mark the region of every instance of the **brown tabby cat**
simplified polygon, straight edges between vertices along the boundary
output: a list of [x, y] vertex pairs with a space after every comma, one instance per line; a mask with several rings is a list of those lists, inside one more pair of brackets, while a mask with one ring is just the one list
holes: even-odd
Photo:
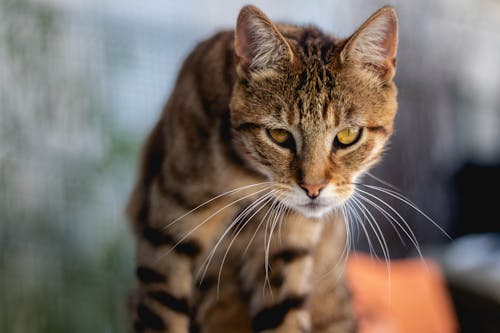
[[343, 276], [343, 263], [347, 255], [345, 223], [341, 208], [354, 192], [356, 179], [378, 161], [392, 130], [397, 107], [394, 79], [397, 42], [397, 17], [391, 7], [382, 8], [366, 21], [349, 39], [337, 39], [313, 27], [273, 24], [257, 7], [247, 6], [240, 11], [235, 31], [221, 32], [198, 45], [185, 61], [172, 94], [159, 121], [146, 141], [139, 178], [128, 205], [128, 211], [137, 239], [137, 270], [138, 288], [131, 299], [135, 332], [350, 332], [357, 331], [348, 293]]

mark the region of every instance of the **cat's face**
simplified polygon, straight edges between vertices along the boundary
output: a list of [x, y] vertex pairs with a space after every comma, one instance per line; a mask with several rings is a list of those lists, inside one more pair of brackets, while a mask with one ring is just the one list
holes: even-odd
[[276, 195], [282, 203], [308, 217], [319, 218], [343, 204], [353, 193], [356, 179], [378, 161], [392, 130], [397, 107], [395, 87], [393, 81], [397, 35], [395, 15], [393, 9], [385, 8], [375, 14], [349, 39], [337, 41], [315, 29], [289, 26], [275, 26], [259, 11], [253, 7], [246, 7], [240, 15], [236, 32], [236, 53], [239, 61], [238, 70], [239, 80], [234, 89], [231, 104], [231, 116], [235, 146], [248, 164], [254, 169], [276, 183], [279, 190]]

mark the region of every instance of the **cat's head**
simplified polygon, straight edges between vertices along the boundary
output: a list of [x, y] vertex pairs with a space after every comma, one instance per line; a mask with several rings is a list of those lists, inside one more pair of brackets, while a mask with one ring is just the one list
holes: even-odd
[[353, 194], [356, 179], [379, 160], [387, 141], [393, 130], [393, 123], [397, 108], [396, 88], [393, 82], [397, 44], [397, 18], [394, 10], [389, 7], [382, 8], [373, 15], [348, 39], [336, 39], [312, 27], [299, 27], [288, 25], [275, 25], [256, 7], [248, 6], [241, 9], [235, 33], [235, 47], [238, 81], [235, 85], [231, 102], [231, 122], [236, 149], [249, 166], [279, 185], [281, 202], [306, 216], [318, 218], [340, 206]]

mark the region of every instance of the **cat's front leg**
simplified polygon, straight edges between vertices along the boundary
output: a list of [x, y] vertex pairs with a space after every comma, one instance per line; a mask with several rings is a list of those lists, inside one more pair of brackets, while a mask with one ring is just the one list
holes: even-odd
[[151, 238], [155, 233], [158, 237], [157, 242], [147, 238], [139, 241], [138, 252], [138, 265], [136, 272], [138, 283], [135, 299], [133, 319], [133, 329], [135, 333], [150, 332], [187, 333], [190, 319], [190, 309], [192, 289], [191, 256], [179, 253], [168, 253], [170, 245], [160, 243], [161, 230], [149, 228], [146, 232]]
[[189, 333], [193, 311], [193, 299], [195, 280], [194, 276], [198, 270], [199, 262], [207, 252], [210, 246], [219, 235], [224, 228], [226, 223], [234, 213], [234, 208], [230, 207], [224, 208], [227, 203], [223, 200], [215, 204], [197, 209], [190, 207], [184, 207], [176, 202], [167, 191], [162, 191], [160, 186], [156, 183], [152, 190], [148, 218], [136, 230], [138, 240], [137, 259], [137, 279], [138, 285], [133, 301], [133, 330], [137, 333], [149, 332], [178, 333]]
[[[318, 241], [322, 226], [321, 221], [307, 219], [291, 212], [281, 223], [270, 221], [268, 227], [257, 230], [257, 236], [253, 239], [249, 253], [246, 257], [240, 273], [244, 288], [250, 294], [250, 304], [252, 328], [254, 332], [282, 332], [291, 333], [298, 332], [302, 333], [311, 331], [311, 317], [309, 311], [309, 301], [312, 290], [313, 258], [314, 249]], [[269, 223], [263, 220], [264, 225]]]

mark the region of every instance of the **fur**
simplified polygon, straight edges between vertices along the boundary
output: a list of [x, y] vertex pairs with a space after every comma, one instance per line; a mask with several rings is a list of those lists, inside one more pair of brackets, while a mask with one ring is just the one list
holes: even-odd
[[[138, 332], [317, 332], [344, 333], [357, 331], [348, 289], [344, 282], [343, 267], [346, 256], [346, 232], [342, 206], [352, 195], [357, 179], [379, 160], [392, 131], [397, 105], [394, 81], [397, 29], [395, 11], [389, 7], [382, 8], [370, 18], [348, 39], [338, 39], [315, 28], [272, 23], [257, 7], [246, 6], [240, 12], [235, 31], [221, 32], [198, 45], [184, 62], [173, 91], [159, 120], [145, 144], [138, 179], [127, 208], [137, 242], [137, 287], [131, 298], [133, 331]], [[335, 145], [336, 133], [353, 126], [362, 128], [360, 138], [350, 146]], [[276, 144], [267, 133], [271, 128], [289, 131], [291, 140], [288, 146]], [[312, 198], [307, 188], [320, 188], [319, 196]]]

